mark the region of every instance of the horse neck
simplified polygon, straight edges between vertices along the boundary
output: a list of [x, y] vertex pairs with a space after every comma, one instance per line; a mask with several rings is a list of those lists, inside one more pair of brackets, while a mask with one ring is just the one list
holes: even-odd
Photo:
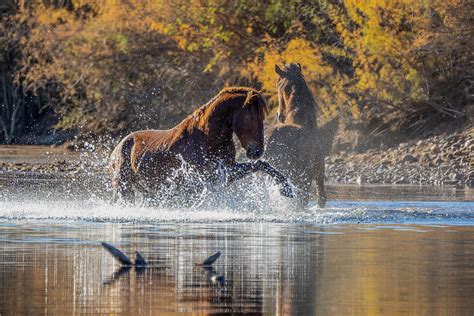
[[305, 127], [313, 129], [317, 129], [317, 123], [315, 102], [311, 93], [306, 85], [302, 86], [297, 86], [296, 90], [293, 95], [290, 99], [289, 109], [287, 111], [285, 118], [285, 123], [296, 124]]
[[242, 106], [247, 96], [237, 95], [227, 97], [223, 100], [205, 109], [202, 115], [204, 119], [203, 119], [195, 125], [199, 130], [204, 131], [207, 136], [205, 139], [206, 147], [211, 148], [227, 146], [233, 145], [233, 119], [235, 114]]

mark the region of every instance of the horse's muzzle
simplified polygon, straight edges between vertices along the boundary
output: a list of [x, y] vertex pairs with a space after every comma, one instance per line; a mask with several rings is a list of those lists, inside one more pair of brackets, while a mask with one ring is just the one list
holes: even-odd
[[261, 158], [264, 152], [263, 147], [254, 145], [249, 145], [247, 149], [246, 154], [247, 158], [252, 159], [257, 159]]

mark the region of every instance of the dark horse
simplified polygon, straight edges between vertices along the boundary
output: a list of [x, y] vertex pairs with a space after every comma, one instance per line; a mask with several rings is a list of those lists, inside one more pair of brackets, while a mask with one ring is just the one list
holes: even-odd
[[300, 64], [289, 64], [281, 68], [275, 65], [275, 70], [279, 77], [277, 83], [279, 108], [278, 109], [278, 119], [281, 124], [277, 125], [272, 131], [268, 141], [266, 155], [268, 161], [283, 173], [288, 176], [298, 190], [297, 195], [300, 206], [306, 208], [309, 200], [311, 181], [316, 180], [318, 195], [318, 205], [324, 208], [326, 201], [326, 195], [324, 187], [324, 174], [325, 170], [324, 157], [329, 150], [328, 142], [332, 142], [328, 136], [328, 129], [333, 129], [337, 123], [335, 119], [320, 130], [317, 125], [316, 104], [312, 94], [308, 87], [302, 74]]
[[265, 101], [260, 92], [250, 88], [233, 87], [223, 89], [212, 99], [170, 130], [147, 130], [135, 132], [125, 137], [112, 152], [110, 159], [110, 166], [112, 173], [112, 185], [114, 189], [114, 203], [119, 197], [128, 202], [135, 202], [135, 189], [152, 194], [168, 186], [180, 192], [180, 187], [193, 186], [199, 184], [185, 177], [169, 181], [174, 172], [182, 167], [183, 163], [189, 165], [199, 174], [199, 178], [207, 183], [225, 182], [230, 183], [253, 172], [259, 171], [269, 174], [282, 186], [281, 194], [292, 197], [292, 191], [286, 178], [269, 164], [263, 161], [252, 163], [235, 163], [236, 150], [233, 140], [234, 132], [250, 159], [258, 159], [264, 154], [264, 130], [263, 121], [267, 110]]

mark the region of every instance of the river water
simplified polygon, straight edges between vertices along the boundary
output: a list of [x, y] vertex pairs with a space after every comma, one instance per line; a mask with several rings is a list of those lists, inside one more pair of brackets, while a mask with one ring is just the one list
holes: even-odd
[[[21, 192], [21, 198], [4, 188], [0, 201], [0, 315], [83, 314], [129, 314], [160, 315], [182, 313], [207, 314], [233, 313], [317, 315], [379, 315], [402, 314], [474, 315], [474, 206], [472, 190], [440, 189], [425, 187], [329, 187], [330, 201], [324, 210], [314, 207], [301, 212], [278, 200], [266, 209], [245, 204], [241, 209], [223, 207], [192, 209], [167, 209], [152, 207], [112, 207], [102, 199], [84, 199], [74, 194], [46, 194], [41, 191]], [[146, 269], [122, 269], [100, 245], [101, 241], [109, 242], [132, 256], [137, 249], [150, 264]], [[222, 251], [212, 273], [194, 265], [217, 251]], [[224, 277], [223, 284], [214, 284], [210, 278], [214, 273]]]

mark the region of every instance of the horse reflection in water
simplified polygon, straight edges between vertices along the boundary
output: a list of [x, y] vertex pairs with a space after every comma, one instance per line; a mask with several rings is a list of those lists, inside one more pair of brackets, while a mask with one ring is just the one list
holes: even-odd
[[148, 130], [135, 132], [125, 137], [112, 152], [110, 160], [110, 167], [112, 171], [112, 185], [114, 189], [114, 203], [120, 198], [127, 203], [135, 202], [135, 189], [154, 197], [157, 193], [166, 193], [171, 197], [179, 196], [181, 201], [187, 201], [210, 185], [220, 183], [229, 184], [250, 174], [258, 171], [268, 174], [281, 185], [281, 195], [292, 197], [293, 193], [287, 178], [265, 161], [257, 161], [253, 163], [239, 163], [235, 161], [236, 151], [233, 139], [234, 132], [245, 150], [247, 158], [257, 160], [264, 154], [264, 130], [263, 121], [267, 110], [266, 103], [261, 93], [251, 88], [232, 87], [223, 89], [212, 99], [172, 129], [166, 130]]

